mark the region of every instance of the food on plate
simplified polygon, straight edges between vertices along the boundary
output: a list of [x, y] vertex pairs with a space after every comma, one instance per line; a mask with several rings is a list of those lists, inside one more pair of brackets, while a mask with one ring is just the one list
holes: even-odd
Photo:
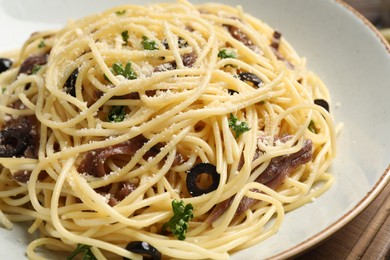
[[255, 245], [278, 231], [287, 212], [314, 200], [331, 186], [333, 178], [328, 169], [335, 155], [335, 130], [329, 106], [330, 96], [324, 83], [306, 67], [306, 61], [297, 54], [280, 32], [258, 19], [245, 13], [242, 8], [212, 3], [197, 5], [185, 1], [145, 6], [120, 6], [70, 22], [62, 29], [33, 33], [16, 55], [5, 56], [0, 59], [0, 84], [3, 93], [0, 99], [0, 162], [1, 166], [0, 199], [0, 220], [5, 227], [11, 229], [14, 222], [31, 222], [28, 232], [40, 235], [27, 246], [28, 258], [37, 259], [42, 246], [49, 250], [65, 252], [69, 259], [82, 255], [91, 259], [139, 259], [142, 255], [151, 259], [169, 258], [196, 259], [227, 259], [231, 253]]

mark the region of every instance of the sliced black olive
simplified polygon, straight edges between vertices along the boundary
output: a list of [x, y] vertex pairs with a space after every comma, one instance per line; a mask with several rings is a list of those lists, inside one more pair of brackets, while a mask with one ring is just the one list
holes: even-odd
[[13, 63], [10, 59], [4, 58], [0, 58], [0, 73], [4, 72], [5, 71], [6, 71], [11, 68]]
[[0, 157], [11, 157], [15, 156], [17, 157], [22, 156], [24, 152], [30, 144], [31, 135], [29, 134], [27, 129], [19, 128], [8, 128], [6, 129], [1, 131], [0, 134]]
[[[220, 178], [220, 173], [219, 175], [217, 171], [215, 165], [208, 163], [201, 163], [194, 166], [194, 167], [189, 170], [186, 180], [186, 185], [189, 192], [194, 197], [209, 193], [217, 189], [219, 184]], [[203, 174], [209, 175], [210, 178], [211, 176], [211, 184], [207, 187], [200, 187], [198, 181], [198, 177], [199, 177]]]
[[[126, 250], [137, 254], [142, 255], [144, 260], [160, 260], [161, 258], [161, 254], [157, 249], [146, 242], [142, 241], [132, 241], [134, 242], [130, 242], [126, 247]], [[123, 260], [131, 260], [128, 258], [124, 257]]]
[[238, 94], [239, 92], [235, 90], [231, 89], [228, 89], [228, 93], [231, 95]]
[[238, 74], [239, 79], [242, 81], [248, 81], [252, 83], [257, 87], [258, 87], [262, 84], [262, 80], [259, 77], [252, 73], [246, 72]]
[[327, 101], [322, 99], [316, 99], [315, 98], [314, 103], [317, 105], [322, 107], [329, 112], [330, 110], [329, 105]]
[[69, 94], [74, 97], [76, 96], [76, 92], [75, 88], [76, 82], [78, 75], [79, 72], [77, 68], [71, 73], [71, 74], [65, 83], [64, 87], [67, 94]]

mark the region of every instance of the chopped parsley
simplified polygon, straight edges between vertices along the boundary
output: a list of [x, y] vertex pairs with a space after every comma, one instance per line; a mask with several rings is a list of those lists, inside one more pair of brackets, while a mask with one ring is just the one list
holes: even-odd
[[148, 37], [144, 36], [142, 36], [142, 41], [141, 43], [144, 49], [147, 50], [158, 50], [158, 47], [155, 41], [154, 40], [150, 40]]
[[224, 59], [229, 58], [233, 58], [233, 59], [237, 58], [237, 54], [235, 50], [233, 49], [223, 49], [219, 51], [218, 56], [219, 58]]
[[137, 76], [131, 66], [131, 62], [128, 62], [123, 68], [123, 64], [122, 64], [118, 62], [112, 65], [112, 72], [116, 75], [121, 75], [127, 79], [128, 79], [132, 80], [137, 78]]
[[42, 65], [34, 64], [31, 71], [31, 74], [34, 75], [41, 69]]
[[1, 90], [2, 94], [4, 94], [7, 88], [6, 87], [2, 87]]
[[315, 125], [315, 122], [312, 120], [311, 120], [308, 127], [309, 131], [314, 132], [312, 133], [318, 134], [318, 130]]
[[122, 39], [124, 43], [124, 45], [127, 45], [128, 43], [129, 36], [128, 31], [129, 30], [126, 30], [121, 32]]
[[180, 240], [184, 240], [186, 237], [186, 233], [188, 229], [189, 225], [188, 223], [193, 217], [193, 208], [192, 204], [189, 204], [185, 205], [183, 200], [173, 200], [172, 203], [172, 208], [174, 215], [168, 222], [163, 225], [163, 232], [165, 232], [169, 227], [170, 233], [171, 231], [174, 235], [176, 237]]
[[82, 254], [82, 260], [97, 260], [97, 259], [93, 254], [91, 250], [91, 246], [80, 244], [78, 244], [77, 248], [74, 250], [70, 256], [65, 259], [69, 260], [73, 260], [77, 255]]
[[41, 40], [39, 44], [38, 43], [38, 48], [44, 48], [46, 45], [44, 41], [45, 40]]
[[123, 121], [125, 117], [125, 107], [123, 106], [113, 106], [109, 112], [108, 116], [108, 120], [111, 122], [115, 122], [115, 123]]
[[124, 15], [126, 12], [126, 10], [121, 10], [114, 12], [119, 16]]
[[250, 130], [250, 128], [246, 122], [241, 122], [237, 120], [239, 119], [232, 114], [230, 114], [229, 122], [229, 126], [235, 133], [235, 137], [237, 138], [242, 134]]

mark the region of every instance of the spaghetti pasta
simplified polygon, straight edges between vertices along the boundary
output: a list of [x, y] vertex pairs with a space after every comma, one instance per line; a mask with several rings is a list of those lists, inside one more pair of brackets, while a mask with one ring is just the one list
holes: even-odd
[[33, 33], [16, 56], [7, 57], [14, 64], [0, 73], [0, 86], [4, 88], [0, 100], [0, 165], [0, 222], [10, 230], [13, 222], [31, 221], [30, 233], [38, 232], [42, 237], [29, 243], [27, 254], [30, 259], [41, 259], [37, 252], [39, 247], [68, 252], [87, 247], [96, 259], [141, 258], [140, 251], [130, 251], [125, 248], [130, 242], [139, 241], [161, 253], [164, 258], [199, 259], [226, 259], [232, 253], [258, 243], [277, 232], [286, 213], [309, 202], [326, 191], [332, 184], [333, 178], [328, 169], [335, 154], [335, 129], [332, 117], [324, 104], [331, 102], [328, 90], [321, 80], [306, 67], [305, 59], [301, 59], [280, 33], [261, 21], [243, 12], [241, 8], [218, 4], [193, 5], [186, 1], [144, 6], [120, 6], [71, 22], [60, 30]]

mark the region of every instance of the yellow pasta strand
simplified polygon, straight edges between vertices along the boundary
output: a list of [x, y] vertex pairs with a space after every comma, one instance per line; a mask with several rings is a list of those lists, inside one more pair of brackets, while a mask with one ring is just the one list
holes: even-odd
[[[0, 100], [1, 149], [10, 148], [0, 159], [0, 224], [11, 230], [15, 222], [32, 221], [28, 233], [39, 233], [40, 237], [29, 244], [26, 250], [29, 259], [44, 259], [39, 252], [42, 248], [69, 256], [78, 244], [88, 245], [97, 259], [142, 259], [140, 255], [124, 249], [130, 241], [144, 241], [156, 248], [167, 259], [228, 259], [230, 254], [261, 242], [277, 232], [288, 212], [312, 201], [331, 187], [334, 177], [327, 171], [336, 153], [336, 132], [332, 117], [327, 110], [315, 104], [316, 98], [332, 102], [325, 84], [306, 67], [306, 61], [295, 52], [292, 46], [269, 25], [245, 13], [243, 8], [211, 3], [197, 6], [183, 0], [178, 2], [145, 6], [123, 5], [71, 22], [60, 30], [34, 33], [24, 44], [18, 54], [12, 53], [13, 68], [0, 74], [0, 86], [4, 88]], [[220, 179], [216, 189], [200, 196], [191, 196], [186, 184], [188, 172], [199, 163], [214, 164]], [[310, 139], [312, 157], [309, 162], [297, 165], [274, 187], [268, 182], [259, 183], [259, 178], [280, 159], [301, 152]], [[193, 206], [194, 219], [190, 220], [185, 240], [179, 240], [170, 233], [161, 230], [172, 216], [172, 200], [180, 200]], [[16, 144], [6, 138], [12, 132], [29, 138]], [[27, 59], [45, 59], [31, 67], [29, 72], [23, 71]], [[212, 221], [214, 210], [227, 202], [227, 207]], [[255, 201], [238, 216], [244, 199]], [[241, 134], [235, 130], [242, 122], [247, 127]], [[25, 146], [23, 151], [10, 155], [18, 146]]]

